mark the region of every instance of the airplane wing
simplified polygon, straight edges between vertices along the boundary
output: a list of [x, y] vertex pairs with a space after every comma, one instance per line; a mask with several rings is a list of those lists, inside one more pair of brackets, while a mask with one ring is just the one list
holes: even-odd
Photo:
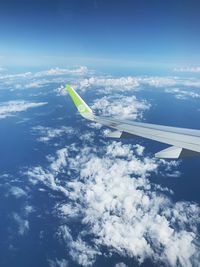
[[67, 85], [66, 84], [66, 88], [79, 112], [83, 117], [90, 120], [101, 124], [117, 130], [109, 134], [108, 137], [118, 138], [122, 138], [138, 136], [146, 138], [170, 145], [171, 146], [155, 154], [156, 157], [161, 158], [165, 158], [176, 159], [189, 156], [194, 156], [199, 155], [200, 151], [200, 130], [196, 130], [183, 128], [179, 128], [159, 125], [153, 124], [130, 121], [107, 117], [97, 116], [94, 114], [90, 108], [71, 86]]

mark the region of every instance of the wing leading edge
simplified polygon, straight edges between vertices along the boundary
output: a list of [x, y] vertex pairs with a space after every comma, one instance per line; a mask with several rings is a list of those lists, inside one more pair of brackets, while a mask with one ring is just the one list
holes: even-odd
[[172, 127], [153, 124], [143, 123], [131, 121], [122, 120], [114, 118], [106, 117], [96, 116], [89, 107], [84, 101], [71, 86], [67, 85], [66, 88], [79, 112], [84, 118], [88, 119], [117, 130], [113, 132], [108, 135], [109, 137], [118, 138], [124, 138], [138, 136], [156, 141], [170, 145], [170, 147], [159, 152], [155, 154], [156, 157], [163, 158], [168, 158], [175, 159], [183, 157], [194, 156], [199, 155], [200, 151], [200, 130], [196, 130], [183, 128]]

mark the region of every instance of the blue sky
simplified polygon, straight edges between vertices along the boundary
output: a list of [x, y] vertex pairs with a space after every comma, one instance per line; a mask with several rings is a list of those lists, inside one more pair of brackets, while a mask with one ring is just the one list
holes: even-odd
[[179, 1], [133, 0], [108, 0], [69, 0], [65, 1], [37, 0], [9, 0], [0, 2], [0, 56], [2, 64], [7, 65], [28, 65], [55, 64], [60, 65], [83, 64], [96, 65], [100, 64], [121, 65], [145, 65], [162, 64], [167, 65], [190, 64], [198, 64], [200, 59], [199, 47], [200, 45], [200, 18], [199, 14], [200, 6], [200, 2], [196, 0], [188, 1], [183, 0]]

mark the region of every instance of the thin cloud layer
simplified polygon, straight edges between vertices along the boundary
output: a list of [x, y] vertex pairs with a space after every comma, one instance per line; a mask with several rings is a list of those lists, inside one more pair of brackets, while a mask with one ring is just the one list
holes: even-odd
[[84, 75], [88, 73], [88, 68], [85, 66], [80, 66], [80, 67], [73, 69], [62, 69], [58, 67], [49, 69], [49, 70], [38, 72], [33, 76], [37, 77], [49, 76], [66, 75]]
[[67, 260], [63, 259], [59, 259], [61, 260], [57, 259], [53, 260], [49, 259], [48, 262], [50, 267], [68, 267], [69, 266]]
[[48, 103], [46, 102], [30, 102], [22, 100], [15, 100], [17, 101], [12, 101], [4, 102], [0, 104], [0, 119], [2, 119], [11, 116], [15, 115], [17, 113], [25, 111], [31, 108], [34, 108], [46, 105]]
[[200, 73], [200, 66], [185, 66], [187, 67], [183, 67], [175, 68], [174, 71], [179, 72], [187, 72], [196, 73]]
[[46, 143], [54, 139], [62, 136], [67, 134], [69, 135], [73, 133], [74, 131], [72, 127], [69, 127], [63, 126], [59, 128], [46, 127], [42, 126], [37, 126], [32, 128], [33, 132], [40, 136], [40, 137], [37, 138], [38, 141]]
[[81, 66], [71, 69], [65, 68], [61, 68], [57, 67], [46, 70], [33, 73], [34, 72], [14, 73], [15, 74], [1, 73], [0, 71], [0, 82], [4, 84], [4, 85], [12, 90], [15, 89], [27, 89], [44, 87], [45, 86], [54, 83], [65, 83], [71, 79], [71, 77], [75, 77], [77, 78], [86, 76], [89, 72], [88, 68], [85, 66]]
[[185, 100], [189, 98], [200, 98], [200, 94], [196, 92], [189, 90], [185, 90], [177, 88], [172, 88], [174, 89], [166, 89], [165, 92], [175, 95], [176, 98], [180, 100]]
[[182, 78], [175, 76], [127, 76], [116, 78], [104, 76], [103, 77], [93, 76], [93, 77], [81, 80], [80, 80], [79, 84], [79, 88], [83, 90], [84, 89], [94, 86], [97, 87], [102, 88], [108, 92], [115, 90], [116, 92], [122, 90], [130, 91], [140, 89], [143, 85], [147, 85], [158, 88], [168, 86], [166, 87], [183, 86], [188, 86], [199, 87], [200, 83], [200, 80], [197, 78]]
[[24, 191], [25, 190], [17, 186], [12, 186], [9, 191], [9, 193], [17, 198], [17, 199], [22, 197], [27, 196], [27, 193]]
[[141, 84], [146, 85], [148, 85], [157, 88], [161, 88], [166, 89], [165, 87], [171, 88], [176, 87], [182, 86], [189, 87], [199, 88], [200, 84], [200, 79], [196, 78], [182, 78], [175, 76], [165, 76], [161, 77], [153, 76], [145, 77], [139, 78], [141, 82]]
[[85, 66], [81, 66], [73, 69], [66, 69], [68, 68], [62, 69], [58, 67], [57, 67], [46, 70], [33, 73], [33, 72], [16, 73], [12, 74], [2, 73], [0, 75], [0, 80], [8, 79], [12, 79], [25, 78], [35, 78], [39, 77], [39, 78], [47, 76], [51, 76], [66, 75], [83, 75], [88, 73], [88, 68]]
[[[200, 78], [188, 77], [184, 78], [175, 76], [129, 76], [115, 77], [104, 75], [94, 75], [94, 71], [89, 70], [86, 66], [82, 66], [71, 69], [55, 67], [47, 70], [41, 71], [35, 73], [29, 72], [13, 74], [8, 74], [4, 72], [0, 73], [0, 81], [6, 86], [12, 90], [14, 89], [25, 89], [42, 88], [54, 83], [60, 86], [54, 91], [59, 95], [66, 95], [65, 84], [69, 83], [77, 89], [82, 91], [91, 90], [91, 89], [100, 94], [109, 94], [127, 92], [127, 93], [143, 89], [148, 86], [159, 89], [165, 92], [173, 94], [178, 99], [199, 98], [199, 92], [197, 91], [200, 87]], [[181, 71], [199, 72], [199, 67], [194, 67], [180, 68]], [[88, 78], [89, 75], [93, 75], [92, 76]]]
[[124, 89], [129, 91], [131, 90], [138, 89], [136, 88], [140, 85], [139, 82], [138, 78], [134, 77], [122, 77], [118, 78], [106, 77], [97, 77], [93, 76], [93, 77], [86, 79], [80, 81], [80, 89], [82, 89], [82, 90], [92, 86], [95, 86], [103, 88], [104, 92], [106, 89], [106, 92], [112, 91], [114, 89], [119, 91]]
[[22, 236], [26, 234], [27, 234], [27, 233], [29, 230], [29, 221], [26, 219], [22, 218], [19, 214], [15, 213], [13, 213], [13, 218], [16, 223], [17, 223], [18, 229], [18, 234]]

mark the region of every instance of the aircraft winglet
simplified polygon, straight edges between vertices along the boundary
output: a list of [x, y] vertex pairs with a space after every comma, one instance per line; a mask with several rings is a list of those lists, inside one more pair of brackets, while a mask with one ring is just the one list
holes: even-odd
[[79, 112], [82, 116], [87, 118], [88, 119], [92, 119], [93, 115], [92, 110], [90, 108], [84, 101], [76, 92], [70, 85], [66, 85], [66, 88], [70, 95], [75, 105]]

